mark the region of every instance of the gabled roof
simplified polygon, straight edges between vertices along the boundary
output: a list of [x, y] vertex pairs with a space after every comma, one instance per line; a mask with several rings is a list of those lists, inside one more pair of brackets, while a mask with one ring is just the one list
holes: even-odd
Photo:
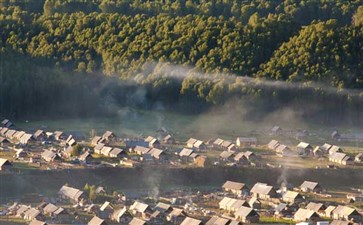
[[155, 139], [157, 138], [150, 136], [149, 136], [146, 138], [145, 139], [146, 142], [151, 142]]
[[312, 146], [308, 143], [304, 142], [300, 142], [297, 146], [297, 148], [307, 149], [308, 148], [312, 148]]
[[205, 225], [227, 225], [229, 223], [229, 219], [224, 218], [217, 216], [212, 216], [206, 223]]
[[59, 194], [67, 197], [74, 200], [78, 200], [78, 199], [83, 193], [83, 191], [81, 191], [78, 189], [66, 186], [62, 186], [58, 193]]
[[352, 159], [347, 155], [344, 153], [338, 152], [334, 152], [336, 153], [332, 153], [330, 156], [330, 159], [341, 161], [344, 161]]
[[338, 205], [340, 206], [338, 206], [333, 210], [333, 214], [336, 214], [346, 217], [354, 213], [356, 213], [356, 210], [353, 208], [346, 206]]
[[289, 198], [294, 199], [298, 197], [300, 195], [299, 192], [293, 191], [288, 191], [282, 196], [285, 198]]
[[330, 222], [330, 225], [350, 225], [353, 224], [349, 221], [335, 220], [334, 220]]
[[247, 159], [247, 157], [246, 157], [244, 152], [239, 152], [234, 158], [235, 161], [239, 161], [244, 158], [246, 161]]
[[58, 208], [57, 206], [51, 203], [47, 204], [43, 209], [44, 213], [48, 214], [49, 213], [54, 213]]
[[237, 190], [242, 190], [245, 186], [245, 184], [243, 183], [231, 181], [227, 181], [223, 184], [222, 188], [226, 189]]
[[312, 210], [316, 212], [320, 212], [318, 211], [323, 210], [324, 206], [325, 205], [321, 203], [309, 202], [307, 206], [306, 205], [306, 209]]
[[91, 142], [92, 144], [97, 145], [100, 141], [101, 139], [102, 141], [102, 137], [98, 136], [96, 136], [92, 138]]
[[318, 215], [314, 211], [307, 209], [299, 208], [295, 214], [294, 215], [295, 220], [307, 220], [313, 217], [313, 216], [318, 217]]
[[228, 148], [231, 144], [232, 146], [232, 142], [228, 141], [223, 141], [221, 145], [223, 147]]
[[198, 140], [194, 143], [194, 147], [199, 148], [203, 145], [204, 145], [204, 142], [200, 140]]
[[101, 150], [101, 154], [108, 156], [112, 150], [112, 147], [106, 146], [104, 146]]
[[109, 154], [112, 155], [118, 155], [122, 153], [123, 152], [125, 151], [119, 148], [113, 148]]
[[202, 224], [202, 221], [201, 220], [193, 219], [195, 218], [186, 217], [180, 225], [198, 225]]
[[54, 159], [58, 156], [57, 153], [54, 152], [50, 150], [45, 150], [45, 151], [41, 153], [41, 157], [45, 159]]
[[142, 220], [138, 218], [134, 217], [130, 222], [129, 225], [142, 225], [146, 224], [146, 221]]
[[111, 208], [113, 207], [111, 206], [109, 201], [105, 201], [103, 205], [100, 207], [100, 211], [104, 211], [106, 209], [110, 207]]
[[7, 165], [11, 166], [11, 164], [9, 160], [2, 158], [0, 158], [0, 167], [1, 167], [5, 165]]
[[106, 131], [103, 135], [102, 137], [105, 139], [107, 139], [113, 136], [115, 136], [113, 132], [109, 131]]
[[326, 152], [328, 152], [332, 146], [333, 145], [331, 145], [327, 143], [326, 143], [322, 145], [321, 148], [322, 149]]
[[220, 155], [221, 158], [226, 159], [227, 159], [233, 156], [235, 152], [233, 151], [223, 151]]
[[267, 195], [273, 190], [273, 186], [270, 186], [266, 184], [260, 183], [256, 183], [253, 187], [250, 192], [253, 193]]
[[195, 145], [193, 144], [197, 142], [197, 139], [191, 138], [187, 141], [187, 145]]
[[341, 148], [338, 146], [334, 145], [330, 147], [332, 148], [329, 149], [329, 154], [332, 154], [336, 152], [343, 152], [342, 148]]
[[164, 151], [160, 149], [154, 148], [153, 148], [147, 153], [151, 154], [154, 158], [159, 158], [160, 156]]
[[171, 210], [171, 206], [169, 204], [165, 204], [165, 203], [160, 202], [155, 206], [154, 210], [156, 210], [163, 213], [169, 210], [170, 208]]
[[221, 145], [222, 144], [224, 140], [219, 138], [218, 138], [212, 143], [215, 145]]
[[281, 144], [276, 140], [271, 140], [268, 144], [268, 148], [274, 150]]
[[83, 153], [83, 154], [79, 156], [79, 160], [84, 161], [85, 161], [87, 157], [92, 157], [90, 153], [87, 151]]
[[22, 135], [20, 139], [20, 142], [24, 144], [27, 144], [29, 140], [31, 140], [33, 136], [31, 134], [27, 134], [27, 133], [23, 135]]
[[316, 182], [306, 181], [305, 181], [301, 184], [300, 188], [303, 189], [303, 188], [313, 190], [320, 185]]
[[175, 216], [175, 217], [184, 215], [184, 210], [182, 209], [173, 207], [173, 209], [170, 213], [169, 215]]
[[104, 220], [96, 216], [94, 216], [88, 223], [87, 225], [101, 225], [106, 224]]
[[238, 217], [246, 217], [248, 216], [257, 214], [254, 210], [253, 208], [243, 206], [241, 207], [235, 212], [235, 216]]
[[187, 157], [191, 155], [194, 151], [191, 149], [183, 148], [181, 152], [178, 154], [181, 156], [186, 156]]
[[104, 143], [98, 143], [94, 148], [94, 150], [96, 150], [100, 151], [105, 145]]
[[328, 206], [325, 210], [325, 214], [331, 214], [336, 208], [336, 206]]
[[24, 217], [30, 218], [34, 218], [38, 216], [40, 213], [40, 211], [39, 210], [34, 208], [31, 208], [29, 209], [24, 212]]
[[130, 206], [130, 210], [137, 210], [135, 211], [140, 212], [142, 213], [146, 211], [149, 206], [147, 204], [139, 202], [140, 201], [136, 201], [133, 203], [134, 204]]
[[116, 210], [113, 212], [112, 217], [113, 219], [117, 220], [123, 216], [127, 211], [127, 209], [128, 208], [124, 207], [123, 208]]
[[149, 152], [150, 150], [150, 148], [148, 148], [140, 146], [136, 146], [134, 149], [135, 152], [140, 152], [141, 154], [145, 154]]
[[45, 132], [42, 130], [37, 130], [33, 135], [35, 136], [33, 137], [37, 137], [36, 138], [42, 135], [45, 135]]
[[34, 219], [35, 220], [33, 220], [28, 224], [31, 225], [44, 225], [48, 224], [45, 222]]

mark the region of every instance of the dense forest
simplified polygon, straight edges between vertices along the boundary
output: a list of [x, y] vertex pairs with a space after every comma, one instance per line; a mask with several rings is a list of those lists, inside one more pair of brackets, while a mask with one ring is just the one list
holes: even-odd
[[[232, 98], [246, 98], [258, 108], [272, 110], [297, 100], [307, 105], [312, 99], [304, 100], [308, 95], [335, 107], [360, 109], [361, 96], [359, 91], [363, 86], [363, 0], [208, 0], [0, 0], [0, 64], [0, 113], [20, 118], [24, 114], [88, 114], [98, 108], [105, 109], [111, 105], [134, 104], [149, 107], [155, 102], [161, 102], [166, 106], [181, 103], [179, 108], [188, 109], [188, 105], [193, 105], [192, 111], [211, 105], [220, 104]], [[144, 93], [146, 101], [137, 100], [140, 93]], [[272, 81], [281, 81], [276, 86]], [[329, 97], [333, 89], [336, 94]], [[343, 89], [355, 89], [350, 92]]]

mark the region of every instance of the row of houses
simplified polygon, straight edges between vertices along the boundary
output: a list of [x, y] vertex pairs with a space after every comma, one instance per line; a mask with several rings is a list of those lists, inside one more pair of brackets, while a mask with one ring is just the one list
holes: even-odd
[[94, 148], [94, 153], [105, 156], [105, 157], [118, 158], [123, 157], [127, 154], [126, 151], [120, 148], [116, 147], [107, 146], [103, 143], [98, 143]]

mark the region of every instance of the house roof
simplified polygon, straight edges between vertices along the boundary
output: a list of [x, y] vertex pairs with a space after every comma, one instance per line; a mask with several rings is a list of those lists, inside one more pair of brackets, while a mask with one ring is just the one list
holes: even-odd
[[213, 216], [204, 224], [207, 225], [227, 225], [229, 223], [229, 219], [224, 218], [217, 216]]
[[321, 203], [309, 202], [307, 206], [306, 205], [306, 209], [312, 210], [316, 212], [318, 212], [323, 209], [324, 205], [324, 204]]
[[113, 208], [111, 207], [113, 206], [111, 206], [109, 201], [105, 201], [101, 207], [100, 206], [100, 211], [103, 211], [109, 207]]
[[326, 152], [330, 151], [328, 150], [333, 146], [327, 143], [324, 144], [320, 147]]
[[141, 154], [145, 154], [149, 152], [150, 150], [150, 148], [148, 148], [140, 146], [136, 146], [134, 149], [135, 152], [140, 152]]
[[314, 216], [317, 216], [317, 214], [312, 210], [307, 209], [299, 208], [295, 214], [294, 213], [294, 218], [297, 220], [304, 220], [302, 221], [309, 219]]
[[203, 141], [199, 140], [198, 140], [194, 143], [194, 147], [199, 148], [204, 144]]
[[235, 161], [239, 161], [243, 158], [245, 158], [247, 161], [247, 157], [246, 157], [244, 152], [239, 152], [234, 158]]
[[104, 224], [104, 220], [96, 216], [94, 216], [88, 223], [88, 225], [100, 225]]
[[273, 149], [273, 150], [277, 148], [280, 144], [277, 140], [271, 140], [268, 144], [268, 148]]
[[38, 137], [46, 133], [42, 130], [38, 130], [34, 133], [34, 137]]
[[110, 131], [106, 131], [103, 135], [102, 137], [105, 139], [107, 139], [112, 136], [114, 136], [114, 133]]
[[103, 143], [98, 143], [94, 148], [94, 150], [100, 150], [106, 145]]
[[104, 146], [101, 150], [101, 154], [105, 155], [109, 155], [112, 150], [112, 147], [106, 146]]
[[241, 207], [235, 212], [235, 216], [238, 217], [246, 217], [250, 215], [250, 214], [254, 214], [256, 213], [253, 208], [243, 206]]
[[0, 167], [4, 166], [5, 165], [11, 165], [10, 161], [6, 159], [2, 158], [0, 158]]
[[335, 220], [334, 220], [330, 222], [330, 225], [350, 225], [353, 224], [349, 221]]
[[231, 181], [227, 181], [223, 184], [222, 188], [226, 189], [237, 190], [242, 190], [245, 186], [245, 184], [243, 183]]
[[81, 191], [78, 189], [66, 186], [62, 186], [58, 193], [59, 194], [60, 194], [74, 200], [78, 200], [78, 199], [83, 193], [83, 191]]
[[227, 141], [223, 141], [221, 145], [223, 147], [228, 148], [232, 143], [233, 142]]
[[328, 206], [325, 210], [325, 214], [329, 214], [333, 212], [336, 208], [336, 206]]
[[170, 213], [169, 215], [175, 216], [177, 216], [175, 217], [180, 216], [184, 214], [184, 210], [182, 209], [173, 207], [173, 209]]
[[50, 150], [45, 150], [45, 151], [41, 153], [41, 156], [42, 158], [53, 159], [56, 157], [57, 157], [57, 153], [54, 152]]
[[87, 151], [85, 152], [81, 155], [79, 156], [79, 160], [83, 161], [86, 160], [87, 157], [92, 157], [90, 153]]
[[342, 161], [345, 161], [350, 159], [350, 157], [344, 153], [338, 152], [334, 152], [336, 153], [332, 153], [329, 157], [330, 157], [330, 159]]
[[146, 221], [142, 220], [138, 218], [134, 217], [130, 222], [129, 225], [142, 225], [146, 224]]
[[184, 148], [183, 148], [181, 152], [178, 154], [181, 156], [186, 156], [187, 157], [191, 155], [194, 151], [192, 149]]
[[218, 138], [212, 143], [215, 145], [221, 145], [222, 144], [224, 140], [219, 138]]
[[228, 159], [229, 157], [233, 156], [235, 152], [233, 151], [223, 151], [220, 155], [220, 157], [224, 159]]
[[308, 143], [304, 142], [300, 142], [297, 146], [297, 148], [308, 149], [306, 148], [311, 148], [311, 145]]
[[278, 204], [276, 207], [275, 205], [274, 211], [277, 212], [282, 212], [287, 206], [287, 204], [283, 203]]
[[329, 154], [331, 154], [337, 152], [343, 152], [342, 148], [341, 148], [338, 146], [334, 145], [330, 147], [332, 148], [329, 149]]
[[157, 138], [150, 136], [149, 136], [146, 138], [145, 139], [146, 142], [151, 142], [155, 139]]
[[290, 198], [295, 199], [296, 198], [300, 195], [299, 192], [291, 191], [287, 191], [284, 195], [283, 197], [286, 198]]
[[170, 208], [171, 210], [171, 206], [169, 204], [165, 204], [165, 203], [160, 202], [155, 206], [154, 210], [156, 210], [160, 212], [164, 212], [169, 210]]
[[30, 208], [24, 212], [24, 216], [28, 218], [33, 218], [37, 217], [40, 213], [41, 212], [37, 209], [33, 208]]
[[319, 184], [317, 182], [305, 181], [301, 184], [300, 188], [303, 189], [308, 189], [313, 190], [317, 187], [318, 187]]
[[102, 138], [103, 137], [97, 136], [96, 136], [92, 138], [91, 143], [95, 145], [97, 145]]
[[54, 213], [58, 208], [57, 206], [51, 203], [47, 204], [43, 209], [44, 213]]
[[112, 155], [117, 155], [121, 154], [124, 150], [123, 150], [119, 148], [113, 148], [109, 154]]
[[124, 207], [123, 208], [116, 210], [113, 212], [112, 217], [117, 220], [117, 219], [121, 218], [127, 211], [127, 209], [128, 208]]
[[194, 145], [195, 142], [197, 142], [197, 139], [191, 138], [187, 141], [187, 145]]
[[333, 214], [336, 214], [341, 215], [346, 217], [347, 216], [351, 215], [353, 213], [357, 211], [353, 208], [346, 206], [338, 205], [340, 206], [338, 206], [333, 210]]
[[159, 158], [160, 156], [164, 151], [160, 149], [154, 148], [153, 148], [147, 153], [151, 154], [154, 158]]
[[31, 134], [27, 134], [27, 133], [23, 135], [22, 135], [20, 139], [20, 142], [25, 144], [29, 142], [28, 141], [32, 139], [33, 136]]
[[48, 223], [34, 219], [28, 224], [31, 225], [45, 225]]
[[195, 218], [186, 217], [180, 225], [198, 225], [202, 224], [202, 221], [201, 220], [193, 219]]
[[149, 206], [147, 204], [139, 202], [140, 201], [136, 201], [133, 203], [134, 204], [130, 206], [130, 210], [135, 210], [142, 213], [143, 212], [145, 212]]
[[266, 195], [270, 193], [273, 189], [273, 186], [270, 186], [266, 184], [260, 183], [256, 183], [251, 190], [251, 193], [261, 194]]

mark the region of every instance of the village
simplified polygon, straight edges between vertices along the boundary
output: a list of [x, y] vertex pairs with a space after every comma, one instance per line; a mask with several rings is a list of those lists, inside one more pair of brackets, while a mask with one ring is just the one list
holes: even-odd
[[[0, 209], [0, 224], [29, 224], [33, 225], [56, 224], [83, 224], [94, 225], [117, 224], [176, 224], [189, 225], [200, 224], [211, 225], [258, 224], [295, 224], [344, 225], [363, 224], [363, 180], [356, 181], [357, 185], [343, 191], [321, 185], [322, 181], [307, 179], [299, 185], [293, 185], [283, 180], [278, 184], [263, 181], [252, 183], [241, 180], [226, 180], [216, 188], [205, 190], [194, 189], [187, 191], [180, 190], [164, 191], [156, 195], [141, 194], [136, 197], [122, 193], [113, 187], [99, 186], [86, 183], [81, 186], [71, 186], [66, 179], [55, 195], [46, 196], [38, 195], [30, 200], [7, 199]], [[326, 138], [317, 137], [305, 130], [287, 131], [278, 126], [274, 126], [262, 135], [250, 136], [237, 136], [232, 140], [220, 137], [211, 137], [206, 141], [193, 136], [186, 140], [180, 140], [165, 128], [157, 128], [153, 134], [142, 136], [120, 136], [111, 131], [105, 131], [100, 136], [95, 133], [88, 136], [62, 131], [51, 131], [35, 128], [31, 130], [18, 128], [11, 120], [5, 119], [0, 124], [0, 180], [2, 175], [15, 175], [27, 170], [38, 170], [53, 171], [78, 169], [119, 168], [144, 168], [148, 169], [159, 168], [233, 168], [237, 170], [256, 168], [267, 170], [277, 168], [282, 170], [290, 168], [308, 168], [318, 170], [331, 170], [337, 172], [346, 169], [354, 170], [361, 174], [363, 169], [363, 151], [345, 143], [358, 142], [360, 137], [349, 134], [340, 134], [336, 129]]]

